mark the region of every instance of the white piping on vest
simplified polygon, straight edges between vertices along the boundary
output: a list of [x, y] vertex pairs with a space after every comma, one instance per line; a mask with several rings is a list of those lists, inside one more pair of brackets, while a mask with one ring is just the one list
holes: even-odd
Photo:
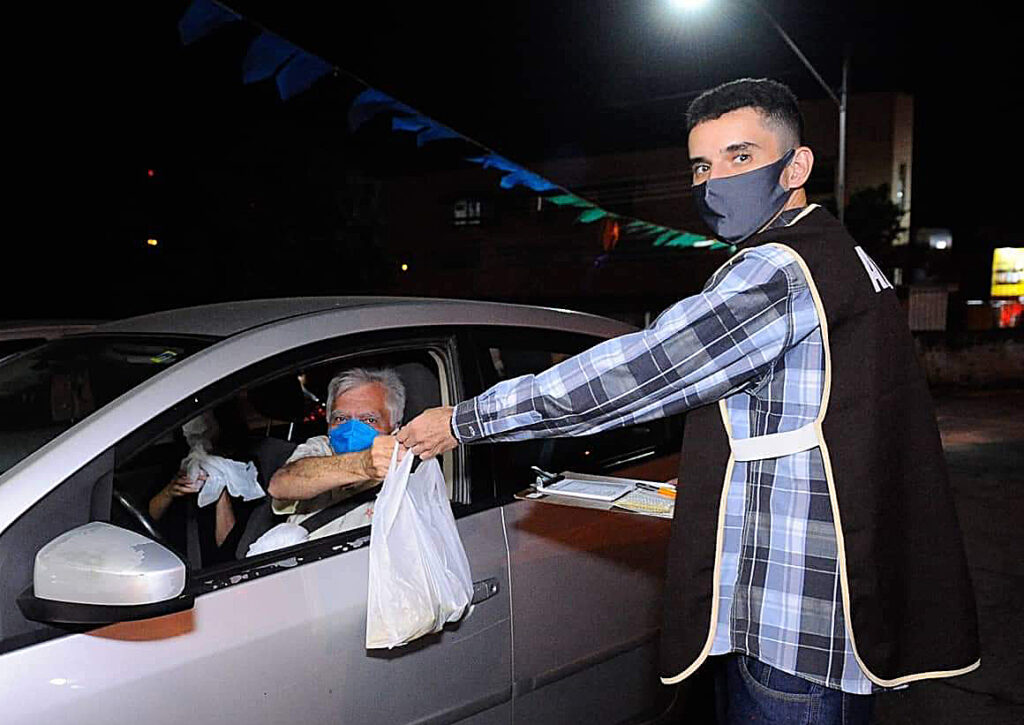
[[797, 453], [819, 446], [819, 437], [816, 425], [812, 422], [794, 430], [771, 434], [759, 435], [743, 439], [729, 438], [733, 456], [736, 461], [747, 461], [777, 458]]
[[[727, 465], [724, 483], [719, 505], [719, 511], [716, 537], [715, 558], [713, 572], [713, 590], [709, 634], [702, 650], [695, 661], [679, 674], [672, 677], [661, 677], [662, 683], [668, 685], [675, 684], [690, 676], [706, 659], [712, 647], [717, 626], [719, 603], [719, 593], [721, 573], [721, 564], [727, 503], [733, 469], [735, 461], [734, 456], [730, 455]], [[719, 400], [719, 407], [727, 433], [731, 436], [731, 425], [728, 418], [724, 400]]]
[[820, 206], [814, 202], [806, 207], [791, 221], [784, 226], [789, 227], [801, 220], [811, 212]]
[[[780, 243], [771, 243], [763, 246], [774, 246], [791, 254], [799, 264], [807, 280], [820, 324], [825, 362], [825, 379], [819, 413], [815, 421], [807, 427], [813, 428], [821, 451], [830, 497], [840, 570], [840, 585], [847, 632], [855, 659], [868, 679], [881, 687], [897, 687], [915, 681], [959, 676], [977, 669], [981, 662], [980, 658], [968, 666], [953, 670], [938, 670], [907, 675], [887, 680], [876, 675], [869, 670], [859, 654], [853, 631], [845, 551], [845, 546], [831, 461], [821, 428], [826, 413], [831, 390], [831, 360], [827, 321], [818, 290], [806, 262], [793, 248]], [[664, 685], [676, 684], [691, 675], [706, 659], [712, 646], [717, 628], [722, 551], [726, 502], [736, 457], [733, 449], [728, 460], [720, 503], [713, 575], [712, 604], [709, 631], [705, 645], [694, 662], [676, 676], [660, 678]], [[732, 445], [732, 431], [724, 400], [719, 400], [719, 406], [725, 428]], [[789, 224], [795, 223], [818, 205], [811, 205]], [[722, 264], [723, 268], [744, 251]]]
[[868, 679], [882, 687], [895, 687], [919, 680], [959, 676], [980, 667], [980, 659], [964, 668], [917, 673], [886, 680], [871, 672], [860, 655], [853, 630], [844, 536], [841, 522], [836, 488], [830, 456], [822, 431], [822, 426], [827, 410], [831, 390], [832, 366], [827, 320], [822, 302], [809, 268], [801, 256], [789, 246], [777, 242], [766, 246], [774, 246], [791, 254], [796, 260], [804, 273], [818, 314], [825, 360], [825, 382], [818, 416], [814, 424], [818, 437], [828, 486], [839, 559], [841, 592], [848, 635], [855, 659]]

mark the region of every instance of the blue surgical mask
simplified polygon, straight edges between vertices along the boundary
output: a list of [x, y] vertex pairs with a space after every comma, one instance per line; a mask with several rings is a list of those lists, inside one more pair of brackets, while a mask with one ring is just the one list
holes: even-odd
[[370, 448], [374, 439], [378, 435], [378, 431], [371, 426], [359, 420], [352, 419], [330, 428], [328, 435], [332, 449], [337, 454], [360, 451]]
[[792, 191], [783, 187], [780, 182], [781, 173], [796, 153], [792, 149], [781, 158], [772, 164], [747, 172], [728, 177], [712, 179], [693, 187], [694, 198], [701, 216], [718, 238], [731, 243], [741, 242], [756, 233], [783, 208]]

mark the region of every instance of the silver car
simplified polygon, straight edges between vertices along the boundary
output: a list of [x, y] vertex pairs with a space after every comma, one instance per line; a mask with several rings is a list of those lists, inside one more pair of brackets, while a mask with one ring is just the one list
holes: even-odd
[[[460, 447], [441, 461], [475, 584], [474, 605], [462, 621], [404, 647], [375, 652], [364, 647], [369, 526], [247, 558], [245, 545], [275, 523], [264, 501], [231, 500], [234, 524], [226, 538], [212, 535], [213, 515], [186, 496], [155, 519], [152, 498], [173, 478], [186, 451], [180, 427], [206, 410], [231, 411], [235, 425], [234, 456], [254, 462], [263, 488], [297, 443], [325, 432], [323, 397], [332, 373], [353, 366], [393, 366], [407, 387], [406, 421], [426, 408], [467, 398], [500, 379], [533, 372], [630, 327], [611, 320], [565, 311], [486, 303], [392, 298], [314, 298], [221, 304], [153, 314], [99, 326], [7, 359], [0, 366], [0, 695], [4, 723], [443, 723], [641, 722], [665, 709], [667, 694], [657, 683], [656, 657], [667, 520], [515, 500], [512, 495], [532, 483], [530, 466], [667, 480], [676, 474], [680, 422], [660, 421], [583, 438]], [[139, 558], [125, 569], [126, 553]]]

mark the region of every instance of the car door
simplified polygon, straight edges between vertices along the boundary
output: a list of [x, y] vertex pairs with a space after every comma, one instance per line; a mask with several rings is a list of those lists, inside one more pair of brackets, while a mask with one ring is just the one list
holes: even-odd
[[[510, 556], [514, 643], [513, 691], [515, 723], [615, 723], [658, 713], [670, 695], [659, 683], [657, 668], [657, 637], [660, 626], [665, 555], [670, 522], [664, 519], [510, 499], [533, 482], [532, 464], [553, 472], [567, 470], [665, 481], [677, 475], [681, 419], [638, 425], [589, 437], [470, 446], [473, 474], [485, 480], [502, 500]], [[480, 329], [468, 334], [461, 342], [475, 360], [479, 377], [474, 382], [480, 389], [496, 381], [542, 370], [598, 342], [599, 338], [537, 329]]]
[[[5, 722], [168, 723], [219, 721], [254, 723], [352, 722], [357, 723], [440, 722], [506, 723], [510, 721], [511, 633], [507, 556], [500, 508], [477, 510], [461, 504], [457, 523], [475, 580], [481, 584], [478, 600], [467, 617], [437, 634], [393, 650], [367, 651], [364, 645], [369, 526], [253, 558], [201, 568], [190, 573], [189, 586], [195, 595], [194, 608], [153, 619], [117, 623], [80, 633], [0, 624], [20, 636], [5, 642], [0, 661], [0, 697], [5, 703]], [[75, 523], [97, 517], [96, 500], [110, 495], [111, 479], [141, 451], [158, 444], [166, 435], [213, 403], [261, 381], [294, 373], [312, 364], [345, 366], [352, 359], [418, 350], [434, 359], [444, 401], [454, 395], [459, 381], [450, 337], [438, 333], [418, 340], [399, 329], [388, 333], [327, 339], [267, 358], [212, 383], [196, 394], [183, 395], [179, 404], [128, 434], [92, 470], [75, 474], [45, 497], [0, 536], [0, 551], [35, 532], [57, 533], [52, 513], [70, 500], [77, 508]], [[466, 489], [464, 460], [454, 455], [450, 460], [452, 494]], [[203, 366], [217, 368], [210, 356], [234, 356], [230, 341], [209, 350]], [[269, 331], [264, 348], [274, 350], [274, 335]]]

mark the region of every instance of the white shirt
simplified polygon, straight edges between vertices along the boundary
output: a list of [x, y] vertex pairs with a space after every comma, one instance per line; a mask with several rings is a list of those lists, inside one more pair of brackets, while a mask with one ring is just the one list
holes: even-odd
[[[275, 514], [288, 516], [287, 523], [298, 524], [323, 509], [379, 485], [377, 481], [372, 480], [361, 483], [330, 489], [310, 499], [303, 500], [287, 499], [273, 499], [272, 508]], [[371, 524], [375, 500], [358, 505], [350, 511], [316, 530], [310, 534], [309, 539], [317, 539]], [[309, 457], [328, 457], [334, 455], [327, 435], [313, 437], [297, 446], [284, 465]]]

